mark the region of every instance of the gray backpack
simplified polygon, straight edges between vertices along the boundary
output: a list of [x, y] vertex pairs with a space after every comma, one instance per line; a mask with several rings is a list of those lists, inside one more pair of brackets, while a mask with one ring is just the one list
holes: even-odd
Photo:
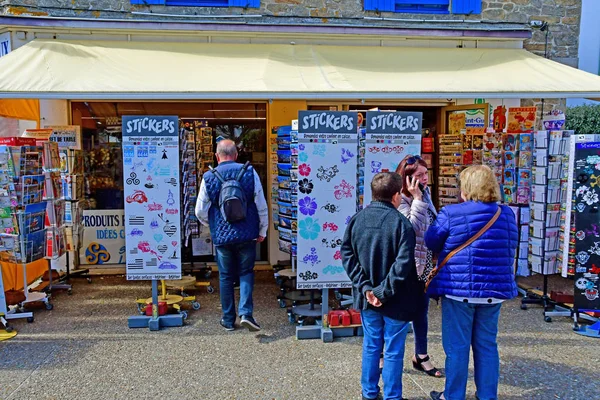
[[241, 221], [246, 218], [247, 206], [247, 201], [245, 193], [240, 183], [241, 178], [246, 171], [250, 162], [246, 162], [235, 178], [226, 180], [223, 177], [216, 169], [209, 167], [222, 184], [219, 196], [219, 207], [223, 219], [229, 223], [233, 223]]

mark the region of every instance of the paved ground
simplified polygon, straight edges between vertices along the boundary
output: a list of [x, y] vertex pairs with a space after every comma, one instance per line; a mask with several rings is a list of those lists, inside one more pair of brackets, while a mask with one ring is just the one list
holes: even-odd
[[[275, 300], [277, 289], [270, 273], [259, 273], [256, 292], [256, 317], [264, 328], [260, 335], [241, 330], [228, 334], [219, 327], [218, 294], [197, 293], [203, 309], [191, 313], [185, 327], [152, 332], [145, 329], [131, 330], [127, 328], [127, 317], [135, 312], [132, 299], [149, 293], [149, 284], [129, 283], [118, 277], [96, 279], [90, 286], [83, 280], [75, 281], [74, 295], [56, 294], [53, 311], [39, 310], [32, 325], [20, 319], [12, 324], [20, 332], [16, 338], [0, 343], [0, 399], [7, 399], [222, 399], [359, 399], [359, 389], [361, 338], [336, 339], [334, 343], [326, 344], [317, 340], [296, 341], [294, 327], [287, 322], [285, 310], [279, 308]], [[550, 324], [544, 322], [539, 309], [520, 311], [518, 301], [510, 301], [503, 307], [500, 338], [502, 369], [500, 399], [599, 399], [598, 368], [600, 361], [600, 341], [573, 334], [569, 319], [559, 319]], [[404, 378], [404, 396], [410, 399], [426, 399], [430, 390], [443, 390], [443, 381], [414, 372], [408, 363], [413, 346], [409, 335]], [[440, 328], [440, 308], [431, 303], [430, 352], [438, 366], [443, 366], [444, 355], [441, 347]], [[470, 384], [468, 392], [473, 399], [475, 388]]]

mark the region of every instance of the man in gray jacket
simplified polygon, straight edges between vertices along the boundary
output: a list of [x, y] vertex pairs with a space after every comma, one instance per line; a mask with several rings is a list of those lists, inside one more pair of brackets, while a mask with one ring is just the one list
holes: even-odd
[[405, 341], [409, 328], [409, 323], [418, 312], [423, 294], [418, 281], [414, 255], [415, 241], [415, 234], [409, 220], [396, 210], [400, 204], [402, 183], [399, 175], [387, 172], [377, 174], [371, 183], [373, 202], [353, 217], [348, 224], [341, 249], [344, 267], [353, 284], [354, 307], [360, 309], [364, 333], [361, 385], [363, 399], [376, 399], [380, 397], [379, 380], [379, 359], [385, 343], [383, 378], [385, 399], [402, 399], [402, 376]]

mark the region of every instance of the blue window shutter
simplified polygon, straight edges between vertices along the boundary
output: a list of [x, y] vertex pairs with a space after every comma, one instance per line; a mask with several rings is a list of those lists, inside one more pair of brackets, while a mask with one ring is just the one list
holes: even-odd
[[452, 13], [457, 14], [481, 14], [482, 8], [482, 0], [452, 0]]
[[165, 5], [165, 0], [130, 0], [130, 4], [151, 5]]
[[229, 0], [229, 6], [232, 7], [257, 8], [260, 8], [260, 0]]
[[395, 0], [364, 0], [364, 9], [367, 10], [385, 12], [391, 12], [395, 11]]

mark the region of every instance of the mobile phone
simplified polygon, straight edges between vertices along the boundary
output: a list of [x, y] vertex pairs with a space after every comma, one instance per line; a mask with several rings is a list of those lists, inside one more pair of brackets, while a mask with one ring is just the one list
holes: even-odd
[[419, 181], [418, 186], [422, 193], [423, 192], [425, 191], [425, 188]]

